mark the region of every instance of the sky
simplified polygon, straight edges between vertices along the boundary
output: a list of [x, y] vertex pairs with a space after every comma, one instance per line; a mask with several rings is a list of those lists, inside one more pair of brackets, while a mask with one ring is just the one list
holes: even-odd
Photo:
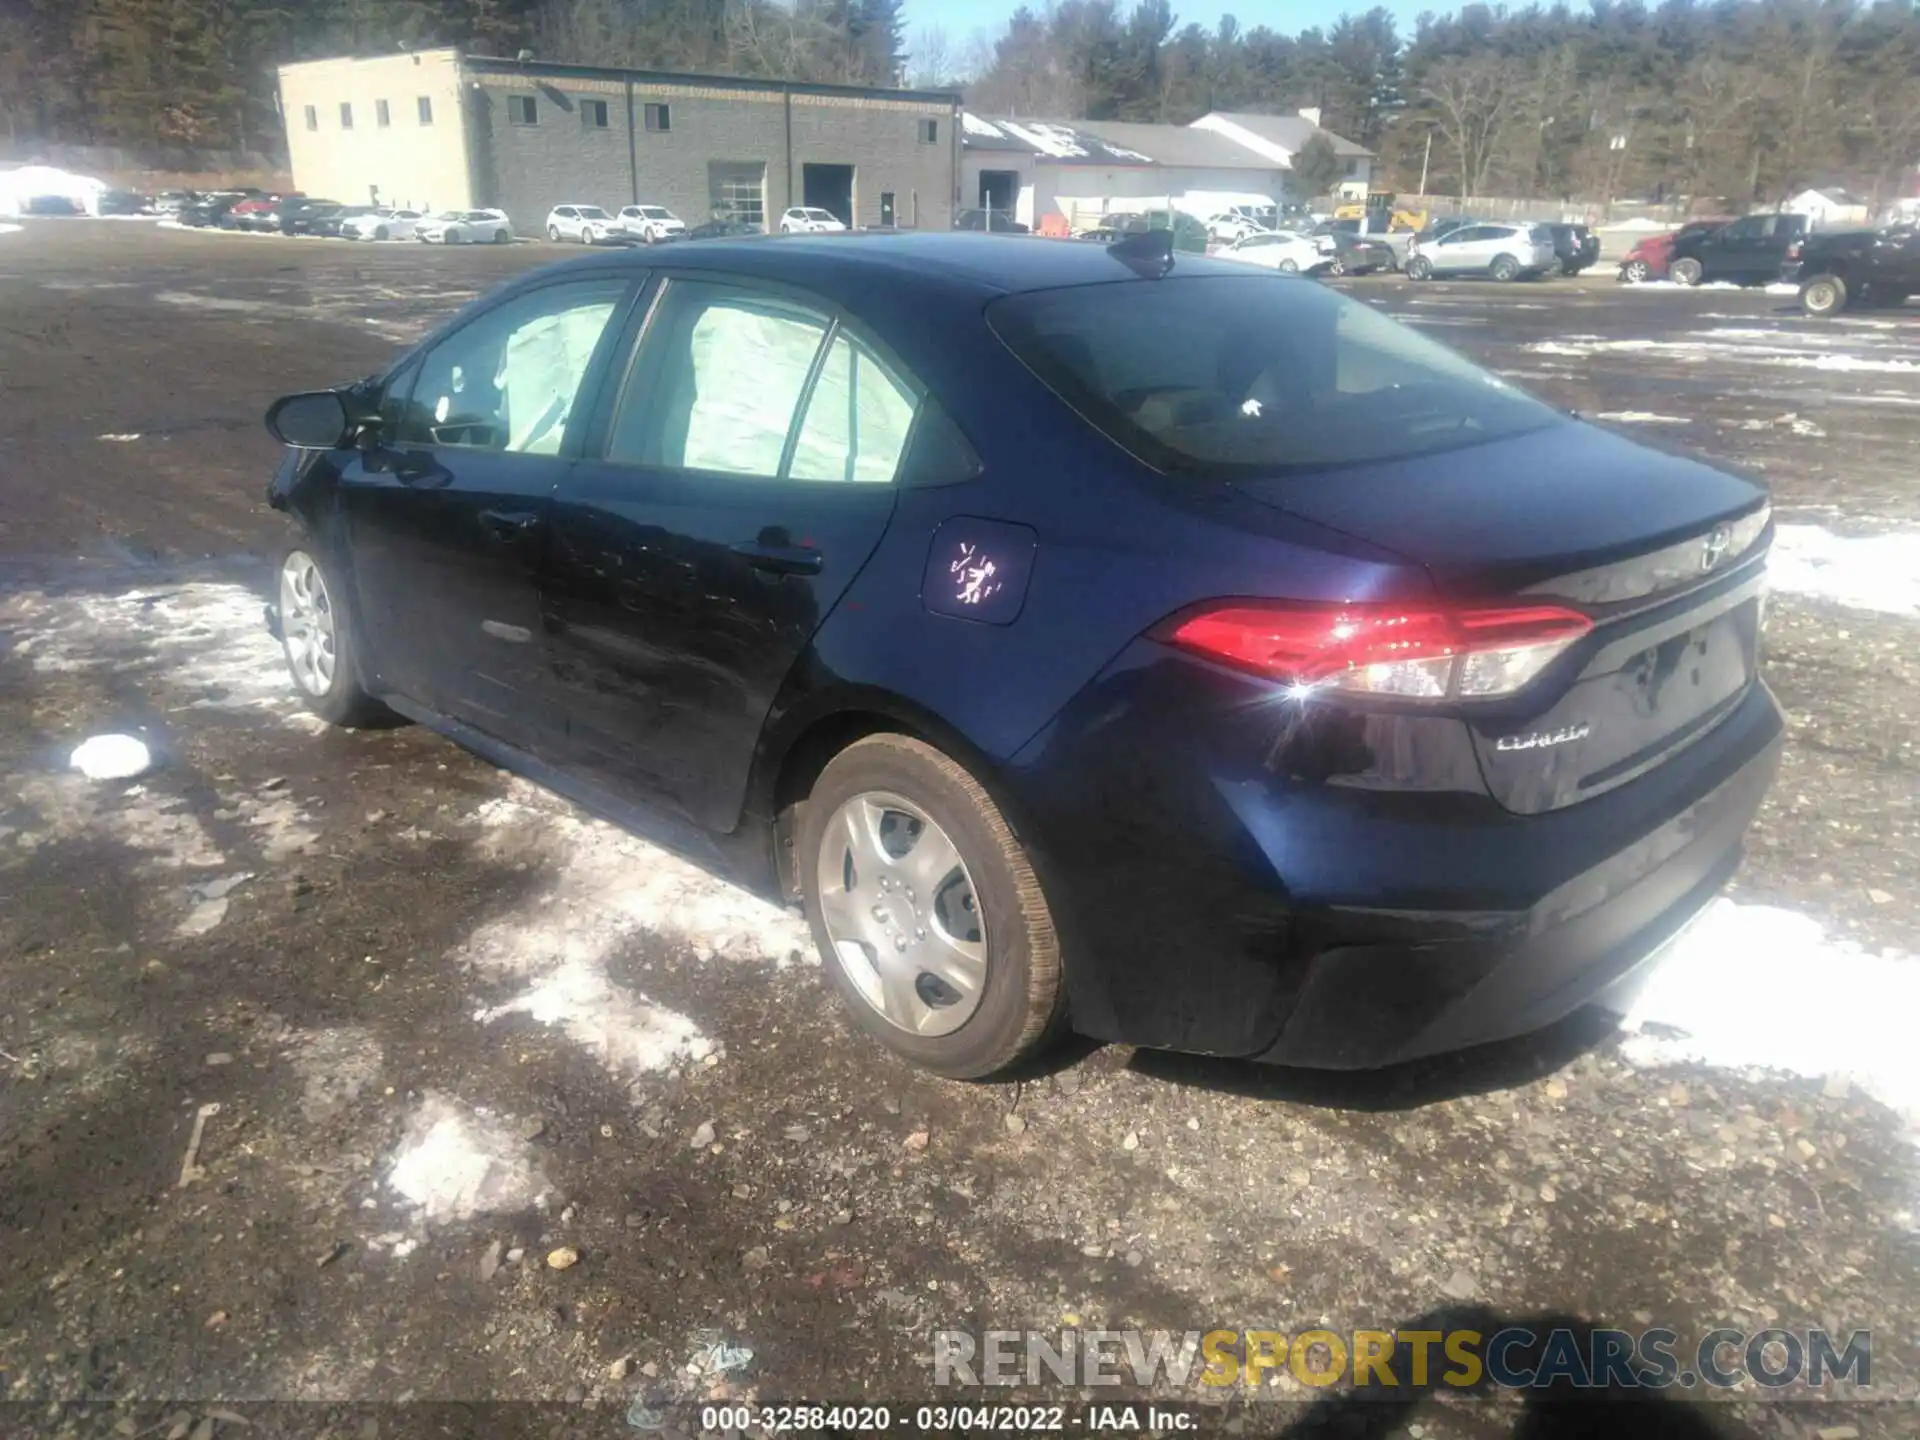
[[[1343, 13], [1361, 13], [1373, 7], [1369, 0], [1301, 0], [1281, 5], [1268, 0], [1190, 0], [1186, 3], [1175, 2], [1176, 29], [1195, 22], [1211, 30], [1224, 14], [1233, 13], [1243, 31], [1264, 25], [1290, 35], [1311, 27], [1329, 28]], [[928, 27], [943, 28], [951, 45], [962, 48], [978, 29], [997, 34], [1018, 6], [1019, 0], [906, 0], [905, 9], [909, 38]], [[1430, 0], [1378, 0], [1394, 15], [1403, 36], [1411, 35], [1416, 17], [1423, 11], [1447, 12], [1459, 7]], [[1132, 7], [1127, 0], [1121, 0], [1122, 14]], [[1034, 0], [1036, 10], [1042, 7], [1044, 0]]]

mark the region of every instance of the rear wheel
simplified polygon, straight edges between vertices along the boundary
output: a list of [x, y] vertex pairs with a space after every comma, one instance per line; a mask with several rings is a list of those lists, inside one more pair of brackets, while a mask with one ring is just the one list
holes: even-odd
[[495, 244], [504, 245], [510, 243], [511, 236], [509, 231], [505, 229], [501, 229], [496, 231], [493, 238]]
[[1510, 282], [1518, 278], [1521, 272], [1520, 264], [1512, 256], [1502, 255], [1495, 258], [1488, 271], [1492, 279], [1502, 282]]
[[1802, 284], [1799, 296], [1801, 307], [1806, 314], [1818, 317], [1826, 317], [1837, 313], [1846, 305], [1847, 289], [1840, 277], [1829, 275], [1819, 275]]
[[1430, 279], [1433, 273], [1431, 263], [1426, 257], [1415, 255], [1408, 260], [1405, 271], [1408, 278], [1415, 281], [1424, 281]]
[[1669, 275], [1676, 283], [1691, 287], [1701, 283], [1704, 273], [1703, 265], [1696, 259], [1687, 257], [1674, 261], [1669, 268]]
[[301, 541], [287, 551], [280, 566], [277, 589], [278, 615], [282, 644], [292, 678], [309, 710], [333, 724], [352, 727], [392, 720], [392, 713], [359, 685], [357, 666], [357, 636], [348, 613], [337, 605], [334, 597], [341, 592], [315, 549]]
[[1651, 266], [1644, 260], [1637, 259], [1626, 262], [1621, 271], [1621, 278], [1630, 283], [1643, 283], [1651, 279]]
[[391, 233], [387, 227], [382, 226], [376, 228], [373, 235], [374, 241], [386, 241], [390, 239]]
[[828, 764], [807, 801], [800, 828], [801, 872], [808, 916], [831, 983], [848, 1006], [854, 1025], [915, 1065], [952, 1078], [980, 1078], [1001, 1071], [1043, 1045], [1061, 1018], [1062, 996], [1058, 943], [1046, 903], [1024, 848], [979, 782], [954, 760], [918, 739], [878, 734], [855, 743]]

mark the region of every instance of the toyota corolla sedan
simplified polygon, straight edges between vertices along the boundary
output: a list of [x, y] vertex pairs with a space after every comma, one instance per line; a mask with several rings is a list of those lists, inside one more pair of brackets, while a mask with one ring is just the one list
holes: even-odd
[[956, 1078], [999, 1072], [1067, 1028], [1101, 1039], [1320, 1067], [1366, 1067], [1528, 1032], [1626, 984], [1725, 885], [1776, 765], [1782, 718], [1758, 674], [1770, 508], [1757, 484], [1583, 424], [1340, 293], [1246, 266], [1177, 254], [1152, 232], [1100, 245], [1010, 245], [990, 235], [904, 233], [627, 250], [538, 270], [472, 306], [371, 379], [275, 403], [267, 425], [288, 447], [268, 497], [298, 522], [267, 614], [310, 708], [339, 725], [408, 717], [807, 914], [829, 979], [857, 1027], [913, 1063]]

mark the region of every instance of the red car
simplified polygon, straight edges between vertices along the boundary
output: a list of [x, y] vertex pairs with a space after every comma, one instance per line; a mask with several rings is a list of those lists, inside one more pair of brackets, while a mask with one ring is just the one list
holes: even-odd
[[1681, 237], [1716, 230], [1729, 223], [1729, 218], [1723, 217], [1686, 222], [1679, 230], [1650, 235], [1638, 241], [1620, 263], [1617, 277], [1624, 282], [1638, 283], [1666, 278], [1675, 243]]

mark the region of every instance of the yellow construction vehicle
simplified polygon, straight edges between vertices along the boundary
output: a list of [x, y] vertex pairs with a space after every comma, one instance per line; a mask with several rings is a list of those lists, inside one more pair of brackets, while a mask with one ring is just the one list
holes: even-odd
[[1391, 192], [1371, 192], [1364, 203], [1347, 203], [1335, 208], [1331, 215], [1334, 220], [1363, 220], [1368, 233], [1391, 232], [1418, 232], [1426, 228], [1428, 212], [1396, 208], [1395, 203], [1397, 196]]

